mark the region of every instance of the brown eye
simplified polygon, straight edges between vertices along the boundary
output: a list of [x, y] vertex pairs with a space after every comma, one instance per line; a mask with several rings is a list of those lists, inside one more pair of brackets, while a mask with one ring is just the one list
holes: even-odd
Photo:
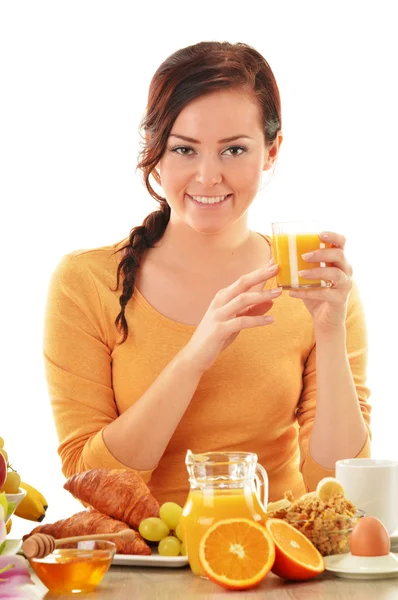
[[193, 149], [189, 147], [179, 146], [178, 147], [170, 148], [171, 152], [185, 156], [188, 156]]
[[227, 152], [231, 151], [230, 157], [231, 156], [239, 156], [244, 153], [247, 152], [247, 148], [243, 146], [233, 146], [226, 149], [225, 152]]

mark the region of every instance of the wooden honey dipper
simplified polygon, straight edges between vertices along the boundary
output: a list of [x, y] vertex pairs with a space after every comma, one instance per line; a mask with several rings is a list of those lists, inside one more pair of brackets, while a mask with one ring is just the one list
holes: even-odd
[[76, 536], [67, 538], [55, 539], [54, 537], [47, 534], [40, 533], [34, 534], [23, 542], [22, 549], [26, 558], [43, 558], [53, 552], [56, 547], [63, 544], [93, 540], [106, 540], [116, 538], [120, 538], [126, 541], [133, 541], [137, 535], [135, 531], [131, 529], [125, 529], [119, 532], [102, 534], [100, 533], [90, 535]]

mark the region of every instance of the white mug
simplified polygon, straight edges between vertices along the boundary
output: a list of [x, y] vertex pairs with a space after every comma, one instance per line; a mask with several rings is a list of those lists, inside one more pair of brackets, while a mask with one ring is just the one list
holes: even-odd
[[363, 510], [367, 516], [374, 516], [383, 522], [390, 535], [398, 528], [398, 461], [367, 458], [355, 458], [336, 461], [336, 479], [343, 485], [346, 497], [353, 502], [356, 508]]

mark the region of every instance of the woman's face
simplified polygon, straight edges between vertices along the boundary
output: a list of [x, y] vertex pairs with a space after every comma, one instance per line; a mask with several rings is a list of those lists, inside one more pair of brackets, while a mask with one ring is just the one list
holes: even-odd
[[241, 91], [227, 90], [216, 92], [194, 100], [183, 109], [175, 121], [168, 139], [165, 152], [158, 164], [164, 194], [171, 208], [171, 221], [183, 221], [198, 232], [211, 233], [221, 231], [241, 218], [246, 212], [258, 192], [263, 171], [269, 169], [276, 158], [281, 139], [280, 135], [271, 147], [266, 144], [260, 118], [260, 108], [248, 94]]

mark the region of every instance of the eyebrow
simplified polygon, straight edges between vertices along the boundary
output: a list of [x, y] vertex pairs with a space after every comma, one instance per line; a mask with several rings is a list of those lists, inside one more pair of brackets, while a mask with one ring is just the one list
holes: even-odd
[[[243, 134], [241, 135], [237, 135], [218, 140], [218, 143], [225, 143], [235, 141], [235, 140], [244, 138], [249, 139], [255, 139], [251, 137]], [[176, 137], [188, 142], [199, 144], [201, 143], [200, 141], [189, 137], [177, 134], [170, 134], [170, 137]]]

